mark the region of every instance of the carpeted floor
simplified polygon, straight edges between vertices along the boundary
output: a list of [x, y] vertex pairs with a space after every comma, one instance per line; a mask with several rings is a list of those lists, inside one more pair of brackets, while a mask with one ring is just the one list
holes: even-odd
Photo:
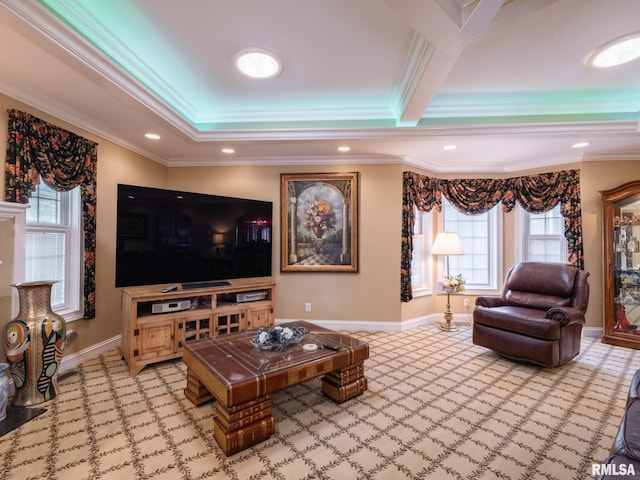
[[405, 332], [352, 332], [370, 343], [371, 357], [364, 365], [370, 388], [361, 396], [338, 406], [320, 393], [319, 378], [272, 395], [276, 432], [268, 441], [227, 458], [212, 438], [213, 404], [195, 407], [184, 398], [185, 369], [180, 359], [145, 368], [137, 377], [130, 377], [117, 349], [90, 361], [60, 382], [61, 395], [44, 405], [48, 411], [0, 439], [0, 479], [102, 480], [187, 479], [431, 479], [591, 479], [591, 465], [604, 460], [620, 421], [631, 376], [640, 366], [640, 352], [606, 345], [594, 338], [584, 338], [579, 358], [558, 369], [544, 369], [511, 362], [471, 343], [469, 327], [455, 333], [442, 333], [434, 325]]

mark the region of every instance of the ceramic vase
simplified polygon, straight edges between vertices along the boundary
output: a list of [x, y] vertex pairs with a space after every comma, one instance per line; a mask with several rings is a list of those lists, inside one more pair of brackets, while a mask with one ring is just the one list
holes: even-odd
[[64, 318], [51, 310], [51, 289], [54, 281], [39, 281], [14, 284], [19, 294], [19, 314], [5, 326], [4, 347], [15, 389], [13, 404], [19, 406], [29, 406], [42, 403], [54, 398], [58, 392], [57, 376], [65, 343], [66, 329]]

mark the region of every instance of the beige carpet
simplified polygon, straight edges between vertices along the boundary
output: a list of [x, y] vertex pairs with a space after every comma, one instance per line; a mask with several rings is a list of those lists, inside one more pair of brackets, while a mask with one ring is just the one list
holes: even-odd
[[130, 377], [117, 349], [88, 362], [60, 382], [61, 394], [46, 405], [47, 412], [0, 439], [1, 479], [101, 480], [130, 479], [344, 479], [591, 479], [591, 465], [604, 459], [617, 429], [631, 376], [640, 366], [640, 352], [601, 344], [599, 339], [583, 338], [582, 353], [574, 362], [556, 369], [543, 369], [511, 362], [471, 343], [469, 327], [455, 333], [443, 333], [431, 326], [400, 333], [360, 332], [353, 334], [370, 342], [371, 358], [365, 364], [370, 389], [363, 395], [338, 406], [321, 394], [319, 378], [272, 395], [277, 432], [266, 442], [227, 458], [216, 445], [211, 432], [215, 410], [211, 403], [197, 408], [184, 398], [185, 368], [180, 360], [145, 368], [137, 377]]

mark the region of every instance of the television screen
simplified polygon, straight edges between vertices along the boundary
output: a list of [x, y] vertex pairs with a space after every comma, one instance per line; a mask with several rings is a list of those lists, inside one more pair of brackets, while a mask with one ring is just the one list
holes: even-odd
[[227, 279], [271, 276], [272, 258], [272, 202], [176, 191], [119, 184], [118, 188], [117, 211], [116, 287], [173, 283], [205, 282]]

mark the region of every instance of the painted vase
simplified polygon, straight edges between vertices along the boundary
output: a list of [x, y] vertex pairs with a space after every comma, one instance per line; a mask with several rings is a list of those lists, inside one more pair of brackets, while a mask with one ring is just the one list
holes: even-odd
[[10, 379], [11, 377], [8, 363], [0, 363], [0, 421], [6, 420], [7, 412], [7, 408], [10, 404], [11, 390], [11, 383]]
[[13, 285], [19, 292], [19, 314], [5, 326], [4, 347], [15, 389], [13, 404], [19, 406], [30, 406], [45, 402], [54, 398], [58, 392], [57, 376], [65, 343], [66, 329], [64, 318], [51, 310], [51, 288], [55, 281], [20, 282]]

